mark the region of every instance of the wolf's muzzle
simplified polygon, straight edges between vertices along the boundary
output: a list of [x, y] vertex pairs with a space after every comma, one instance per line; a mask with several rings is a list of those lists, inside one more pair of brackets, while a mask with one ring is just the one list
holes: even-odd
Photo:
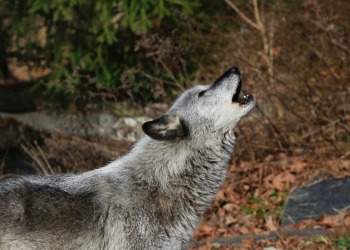
[[232, 67], [228, 70], [232, 73], [236, 74], [241, 75], [239, 70], [237, 66], [234, 66]]
[[241, 75], [239, 70], [237, 66], [234, 66], [229, 69], [222, 75], [211, 84], [210, 89], [214, 89], [220, 85], [223, 81], [225, 79], [228, 77], [230, 77], [232, 74], [239, 75], [241, 79]]

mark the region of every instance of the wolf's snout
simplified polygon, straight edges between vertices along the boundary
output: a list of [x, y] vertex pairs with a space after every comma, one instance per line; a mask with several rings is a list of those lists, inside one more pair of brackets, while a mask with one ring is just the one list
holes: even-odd
[[233, 76], [236, 75], [238, 75], [241, 80], [241, 75], [239, 70], [237, 66], [234, 66], [229, 69], [222, 75], [211, 84], [210, 89], [214, 89], [222, 84], [225, 80], [230, 79], [231, 82]]
[[234, 66], [230, 68], [230, 72], [236, 74], [241, 75], [239, 70], [237, 66]]

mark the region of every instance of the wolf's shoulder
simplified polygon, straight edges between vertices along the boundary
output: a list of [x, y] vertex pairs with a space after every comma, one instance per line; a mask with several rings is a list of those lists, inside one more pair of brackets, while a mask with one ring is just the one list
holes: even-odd
[[40, 231], [67, 228], [72, 227], [72, 223], [71, 218], [76, 218], [78, 222], [75, 221], [75, 228], [81, 228], [87, 223], [88, 219], [94, 217], [94, 211], [95, 205], [93, 199], [94, 194], [88, 191], [82, 192], [69, 192], [60, 186], [60, 182], [63, 182], [70, 175], [49, 175], [47, 176], [27, 176], [15, 179], [10, 179], [0, 182], [0, 230], [2, 225], [9, 224], [17, 228], [25, 229], [30, 225]]
[[24, 176], [17, 178], [10, 178], [0, 181], [0, 197], [7, 194], [11, 193], [12, 194], [25, 192], [41, 188], [49, 187], [53, 189], [58, 189], [60, 183], [61, 183], [72, 175], [64, 175], [54, 174], [52, 175], [32, 175]]

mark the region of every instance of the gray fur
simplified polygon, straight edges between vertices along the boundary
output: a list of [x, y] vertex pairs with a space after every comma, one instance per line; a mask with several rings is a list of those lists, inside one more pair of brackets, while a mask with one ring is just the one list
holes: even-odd
[[246, 99], [231, 101], [235, 93], [237, 98], [240, 91], [239, 84], [241, 77], [237, 68], [233, 67], [211, 85], [193, 87], [185, 92], [165, 115], [153, 121], [144, 124], [143, 128], [147, 135], [142, 138], [128, 154], [102, 168], [76, 175], [25, 176], [17, 179], [10, 179], [0, 182], [0, 249], [103, 249], [124, 250], [185, 249], [192, 238], [200, 216], [211, 203], [225, 177], [235, 139], [233, 130], [236, 125], [256, 104], [253, 95]]

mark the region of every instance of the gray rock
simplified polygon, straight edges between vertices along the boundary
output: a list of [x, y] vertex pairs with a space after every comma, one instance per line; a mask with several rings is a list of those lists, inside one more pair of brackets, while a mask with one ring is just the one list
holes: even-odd
[[135, 142], [141, 138], [144, 134], [141, 127], [143, 123], [152, 119], [148, 117], [117, 117], [108, 113], [94, 113], [86, 115], [74, 114], [76, 115], [68, 114], [54, 114], [46, 112], [34, 112], [19, 114], [4, 113], [0, 112], [0, 117], [13, 119], [18, 122], [29, 126], [35, 130], [38, 130], [49, 133], [58, 132], [62, 132], [72, 136], [91, 137], [107, 138], [111, 140], [120, 141], [126, 141]]
[[307, 219], [318, 220], [322, 214], [331, 215], [337, 215], [345, 210], [350, 211], [350, 177], [345, 179], [334, 179], [327, 181], [322, 181], [315, 184], [298, 188], [292, 191], [288, 197], [286, 206], [283, 213], [281, 226], [284, 226], [288, 224], [294, 224], [302, 220]]

